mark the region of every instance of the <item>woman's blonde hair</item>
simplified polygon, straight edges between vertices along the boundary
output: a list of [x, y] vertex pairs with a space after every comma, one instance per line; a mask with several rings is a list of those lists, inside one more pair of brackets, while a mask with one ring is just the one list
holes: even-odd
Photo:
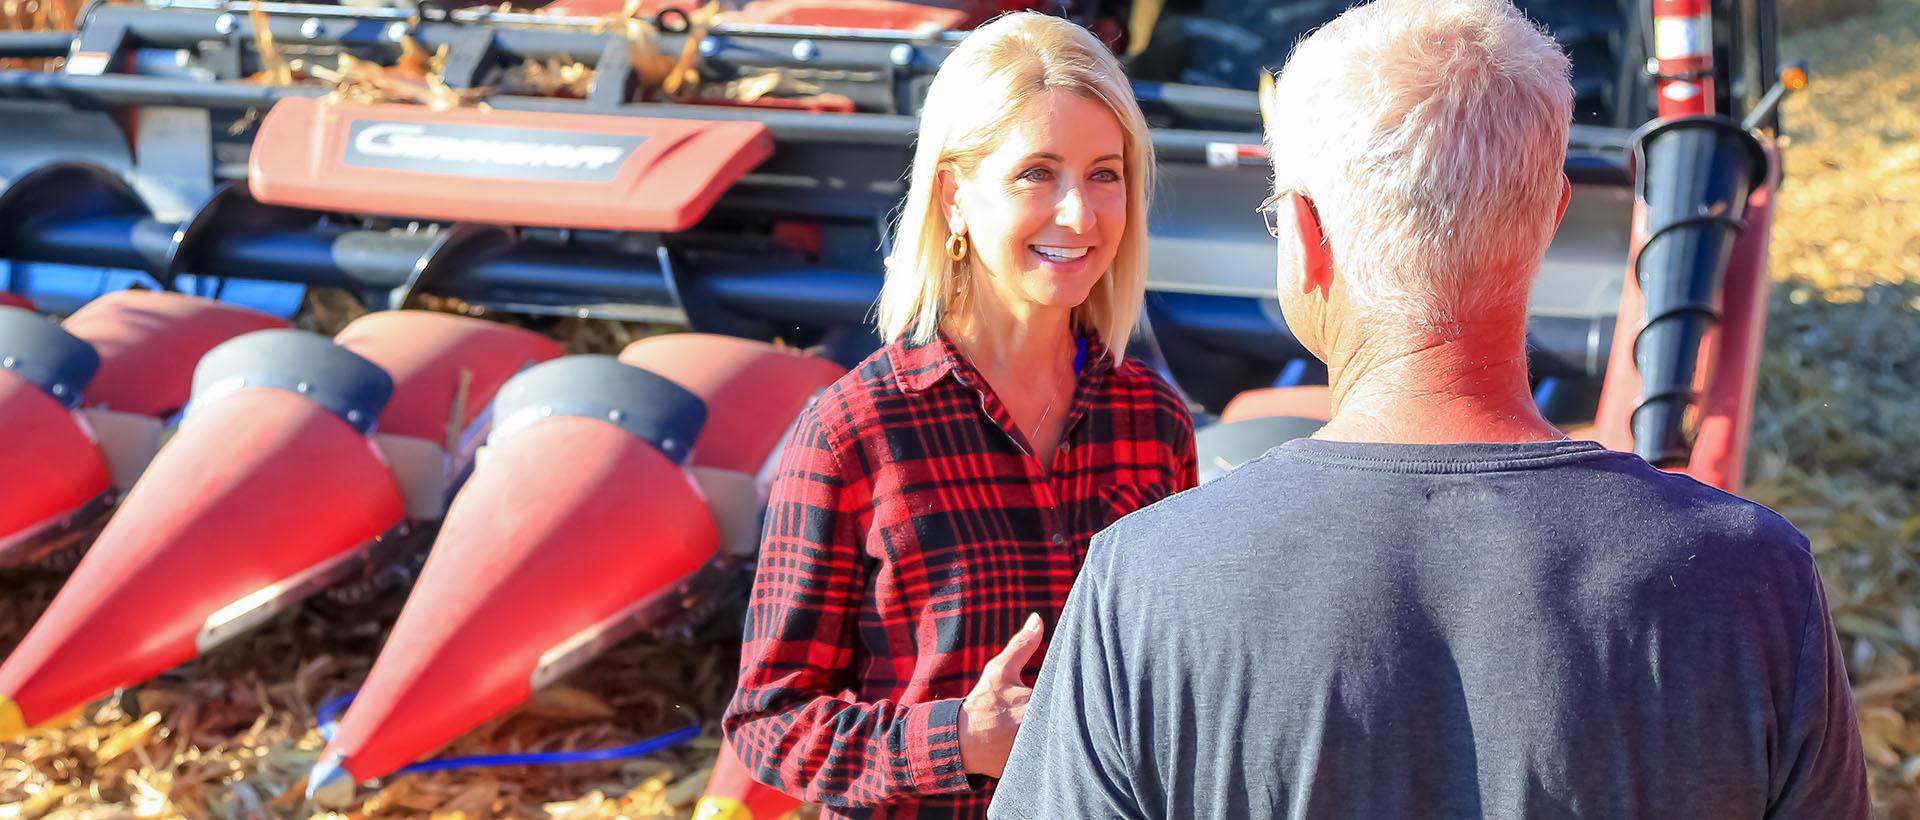
[[938, 195], [940, 171], [950, 169], [961, 179], [973, 175], [981, 158], [994, 150], [1022, 113], [1023, 105], [1052, 90], [1065, 90], [1106, 106], [1125, 131], [1124, 167], [1128, 220], [1111, 267], [1073, 313], [1073, 326], [1092, 330], [1118, 363], [1139, 318], [1147, 274], [1147, 207], [1153, 184], [1154, 164], [1150, 134], [1118, 59], [1087, 30], [1067, 20], [1027, 11], [1003, 15], [968, 35], [947, 58], [932, 82], [922, 111], [906, 201], [897, 221], [877, 309], [878, 327], [883, 339], [924, 342], [934, 337], [943, 313], [958, 306], [968, 263], [952, 261], [944, 249], [951, 233]]

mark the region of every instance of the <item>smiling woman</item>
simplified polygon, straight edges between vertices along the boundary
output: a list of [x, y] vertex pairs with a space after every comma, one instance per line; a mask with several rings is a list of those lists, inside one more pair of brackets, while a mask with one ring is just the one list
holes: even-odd
[[1196, 483], [1191, 417], [1173, 388], [1123, 352], [1141, 309], [1145, 278], [1146, 207], [1154, 166], [1144, 121], [1116, 59], [1088, 32], [1059, 18], [1016, 12], [974, 31], [944, 62], [924, 106], [909, 188], [877, 311], [884, 347], [833, 386], [798, 420], [775, 479], [745, 633], [739, 689], [724, 722], [748, 769], [771, 786], [825, 805], [827, 817], [983, 817], [1025, 708], [1049, 625], [1060, 612], [1093, 535], [1116, 519]]

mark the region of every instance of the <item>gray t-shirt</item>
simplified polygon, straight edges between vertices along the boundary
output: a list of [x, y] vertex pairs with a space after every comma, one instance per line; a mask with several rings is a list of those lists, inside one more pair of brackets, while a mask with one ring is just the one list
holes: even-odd
[[1871, 812], [1846, 673], [1806, 539], [1766, 508], [1586, 443], [1391, 445], [1295, 440], [1217, 481], [1128, 516], [1097, 537], [1065, 608], [989, 817], [1020, 818], [1864, 818]]

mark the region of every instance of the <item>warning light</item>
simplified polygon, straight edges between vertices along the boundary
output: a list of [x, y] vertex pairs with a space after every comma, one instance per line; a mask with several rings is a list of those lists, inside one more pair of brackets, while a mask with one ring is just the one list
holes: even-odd
[[1807, 70], [1804, 64], [1795, 64], [1786, 67], [1781, 71], [1780, 82], [1788, 91], [1797, 92], [1802, 90], [1806, 87], [1808, 80]]

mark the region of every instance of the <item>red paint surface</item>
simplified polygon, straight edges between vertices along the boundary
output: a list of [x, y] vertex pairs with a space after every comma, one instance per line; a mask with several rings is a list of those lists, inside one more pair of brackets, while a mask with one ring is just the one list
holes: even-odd
[[1330, 393], [1328, 387], [1315, 385], [1250, 390], [1239, 394], [1223, 409], [1220, 420], [1224, 423], [1263, 417], [1296, 417], [1323, 420], [1331, 418]]
[[69, 410], [36, 385], [11, 372], [0, 370], [0, 431], [5, 431], [5, 445], [0, 447], [0, 545], [32, 525], [75, 509], [110, 488], [112, 478], [98, 449]]
[[346, 770], [359, 781], [382, 776], [423, 756], [531, 696], [530, 679], [542, 654], [600, 620], [680, 581], [717, 555], [717, 535], [693, 484], [680, 468], [639, 438], [595, 418], [554, 417], [517, 432], [498, 445], [455, 500], [423, 572], [392, 633], [328, 750], [346, 755]]
[[[640, 231], [681, 231], [696, 223], [729, 186], [772, 153], [773, 141], [765, 125], [755, 122], [718, 122], [601, 115], [469, 109], [438, 111], [423, 106], [332, 103], [306, 97], [278, 101], [263, 120], [249, 163], [249, 185], [260, 202], [316, 209], [492, 224]], [[646, 137], [624, 160], [610, 182], [558, 179], [547, 181], [363, 167], [344, 163], [352, 124], [363, 119], [412, 125], [506, 127], [544, 132], [556, 143], [567, 143], [570, 132]]]
[[383, 368], [395, 382], [395, 391], [379, 418], [379, 432], [411, 436], [446, 445], [463, 372], [468, 378], [468, 387], [454, 431], [456, 435], [486, 408], [501, 385], [526, 366], [560, 356], [563, 350], [554, 340], [525, 329], [476, 318], [426, 311], [379, 311], [354, 320], [335, 337], [335, 342]]
[[711, 777], [705, 791], [706, 796], [722, 797], [736, 801], [749, 812], [752, 820], [774, 820], [801, 806], [800, 801], [754, 780], [731, 746], [730, 742], [724, 740], [716, 757]]
[[845, 369], [828, 360], [762, 342], [708, 334], [678, 333], [652, 337], [632, 343], [620, 355], [620, 360], [670, 379], [704, 399], [709, 416], [691, 455], [694, 464], [756, 474], [811, 396], [844, 375]]
[[88, 303], [63, 322], [63, 329], [92, 345], [101, 357], [100, 370], [86, 389], [84, 405], [164, 418], [184, 406], [190, 394], [192, 373], [200, 358], [220, 343], [252, 331], [285, 327], [285, 321], [244, 307], [176, 293], [128, 290], [105, 294]]
[[196, 637], [211, 615], [235, 601], [371, 539], [402, 519], [402, 497], [369, 443], [337, 417], [296, 394], [269, 388], [242, 389], [196, 412], [155, 459], [40, 620], [0, 668], [0, 694], [14, 698], [30, 726], [119, 688], [137, 683], [194, 657]]

